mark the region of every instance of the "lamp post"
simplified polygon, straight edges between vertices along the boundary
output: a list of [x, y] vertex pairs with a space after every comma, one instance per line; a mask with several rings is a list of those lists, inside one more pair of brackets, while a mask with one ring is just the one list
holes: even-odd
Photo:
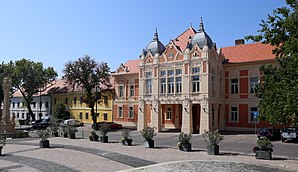
[[256, 133], [256, 125], [257, 121], [258, 113], [256, 110], [253, 114], [254, 116], [255, 130], [255, 135]]

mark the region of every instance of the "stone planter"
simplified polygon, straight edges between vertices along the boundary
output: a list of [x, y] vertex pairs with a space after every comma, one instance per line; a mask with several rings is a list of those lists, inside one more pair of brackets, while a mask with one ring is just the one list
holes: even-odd
[[256, 150], [255, 153], [255, 158], [258, 159], [271, 160], [272, 158], [272, 153], [273, 152], [269, 151]]
[[216, 145], [212, 146], [207, 146], [207, 154], [210, 155], [219, 155], [219, 145]]
[[39, 144], [40, 148], [49, 148], [49, 140], [43, 140], [39, 141]]
[[91, 141], [99, 141], [99, 136], [97, 135], [93, 135], [95, 136], [90, 136], [89, 139]]
[[131, 146], [132, 144], [132, 140], [123, 140], [125, 141], [121, 143], [126, 146]]
[[100, 136], [100, 142], [104, 143], [108, 143], [108, 136]]
[[191, 143], [183, 143], [185, 144], [181, 144], [181, 147], [180, 145], [179, 150], [188, 152], [191, 151]]
[[68, 137], [68, 134], [67, 133], [63, 133], [63, 137], [66, 138]]
[[145, 140], [144, 143], [144, 147], [147, 148], [154, 148], [154, 140]]
[[0, 156], [2, 156], [2, 152], [3, 146], [0, 146]]
[[58, 132], [54, 132], [51, 134], [55, 137], [58, 137], [59, 136]]
[[75, 139], [75, 133], [68, 133], [68, 138], [71, 139]]

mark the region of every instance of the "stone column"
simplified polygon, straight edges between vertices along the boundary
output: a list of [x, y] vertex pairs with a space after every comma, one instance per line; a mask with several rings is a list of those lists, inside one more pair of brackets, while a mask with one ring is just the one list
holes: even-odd
[[210, 106], [211, 106], [208, 101], [208, 99], [205, 95], [204, 97], [201, 104], [201, 108], [200, 125], [200, 134], [204, 133], [205, 130], [208, 131], [210, 130], [210, 123], [211, 121], [210, 116], [212, 112], [212, 110]]
[[162, 128], [161, 125], [161, 117], [160, 112], [159, 101], [157, 99], [153, 99], [155, 100], [152, 103], [152, 112], [151, 110], [152, 116], [152, 127], [155, 127], [157, 132], [160, 132]]
[[139, 107], [138, 110], [138, 119], [137, 130], [139, 131], [143, 129], [144, 129], [145, 125], [145, 111], [144, 104], [145, 104], [144, 100], [140, 100], [138, 106]]
[[10, 110], [9, 112], [10, 104], [10, 91], [12, 83], [11, 79], [6, 77], [3, 81], [3, 91], [4, 95], [3, 106], [2, 115], [1, 119], [0, 132], [12, 132], [14, 131], [14, 127], [11, 122], [10, 119]]
[[193, 133], [193, 127], [192, 110], [192, 106], [191, 101], [187, 98], [183, 103], [182, 122], [182, 126], [181, 131], [187, 133]]

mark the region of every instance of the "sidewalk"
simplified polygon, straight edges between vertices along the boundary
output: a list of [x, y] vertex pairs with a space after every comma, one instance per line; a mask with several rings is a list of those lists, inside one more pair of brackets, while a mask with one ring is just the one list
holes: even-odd
[[0, 157], [0, 170], [7, 171], [47, 171], [51, 172], [64, 171], [117, 171], [121, 170], [142, 171], [212, 171], [230, 171], [233, 169], [247, 171], [281, 171], [286, 170], [293, 171], [297, 171], [298, 167], [298, 161], [293, 160], [275, 159], [270, 161], [266, 160], [257, 160], [252, 156], [246, 156], [228, 153], [224, 153], [218, 156], [209, 156], [205, 151], [197, 150], [190, 152], [182, 152], [174, 148], [166, 147], [159, 147], [152, 149], [146, 149], [142, 145], [124, 146], [114, 139], [108, 143], [91, 142], [87, 139], [70, 139], [57, 137], [49, 139], [51, 147], [50, 149], [40, 149], [38, 145], [39, 139], [32, 138], [8, 140], [7, 145], [3, 148], [2, 152], [5, 156]]

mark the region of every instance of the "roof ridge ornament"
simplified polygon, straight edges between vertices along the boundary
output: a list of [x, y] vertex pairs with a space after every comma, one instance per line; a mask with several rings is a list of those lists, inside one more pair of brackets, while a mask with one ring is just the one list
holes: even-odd
[[155, 32], [153, 40], [156, 41], [160, 40], [158, 38], [158, 36], [157, 27], [155, 27]]
[[202, 16], [200, 20], [199, 30], [197, 31], [201, 32], [204, 32], [204, 26]]

